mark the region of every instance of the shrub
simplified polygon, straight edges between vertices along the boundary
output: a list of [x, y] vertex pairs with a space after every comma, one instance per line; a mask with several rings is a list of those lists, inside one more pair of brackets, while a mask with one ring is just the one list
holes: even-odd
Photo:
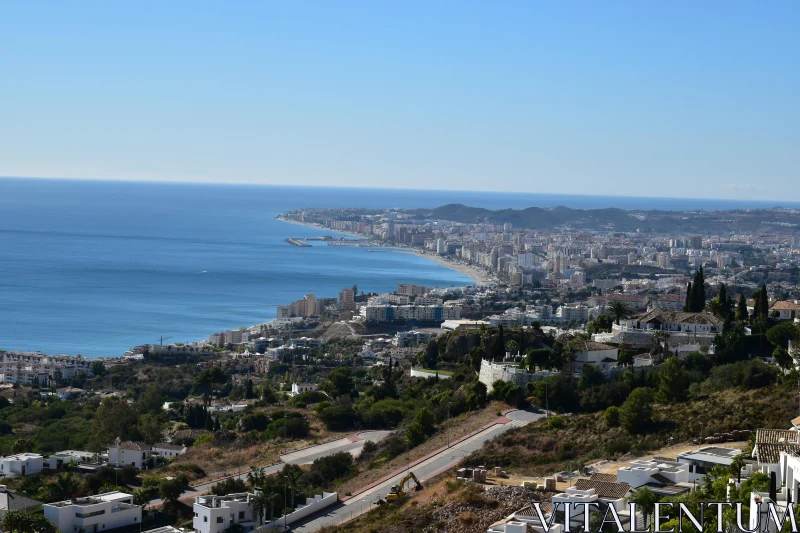
[[604, 422], [608, 428], [615, 427], [619, 426], [620, 422], [620, 414], [619, 409], [615, 406], [611, 406], [606, 409], [604, 416]]

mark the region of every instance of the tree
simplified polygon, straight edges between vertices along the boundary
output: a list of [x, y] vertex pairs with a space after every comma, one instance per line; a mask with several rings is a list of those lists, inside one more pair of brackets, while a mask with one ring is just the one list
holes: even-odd
[[656, 400], [661, 403], [665, 403], [684, 400], [688, 391], [688, 381], [677, 357], [673, 356], [666, 360], [659, 372], [659, 387], [655, 396]]
[[495, 340], [493, 354], [494, 355], [493, 359], [496, 361], [503, 361], [505, 357], [505, 350], [504, 329], [502, 323], [498, 329], [498, 334]]
[[165, 421], [162, 415], [158, 414], [147, 413], [140, 416], [138, 423], [138, 428], [142, 438], [147, 444], [153, 444], [162, 441]]
[[668, 342], [670, 337], [670, 333], [664, 330], [654, 331], [652, 338], [652, 347], [653, 355], [659, 356], [659, 359], [665, 358], [669, 353], [669, 346]]
[[151, 383], [139, 397], [136, 403], [136, 410], [141, 414], [150, 413], [157, 414], [163, 412], [164, 397], [161, 391], [161, 387], [155, 383]]
[[106, 369], [105, 365], [103, 361], [94, 361], [90, 366], [91, 373], [95, 376], [102, 376], [106, 373]]
[[35, 515], [24, 511], [10, 510], [3, 515], [2, 524], [3, 531], [21, 533], [57, 533], [57, 530], [53, 523], [51, 522], [42, 515]]
[[790, 322], [783, 322], [767, 330], [766, 335], [768, 341], [773, 345], [780, 348], [787, 349], [789, 341], [797, 339], [800, 332], [797, 326]]
[[137, 421], [135, 410], [124, 400], [116, 397], [106, 397], [96, 411], [92, 423], [92, 436], [89, 441], [89, 449], [97, 451], [111, 443], [117, 438], [125, 440], [130, 438]]
[[748, 313], [746, 301], [744, 294], [741, 294], [738, 301], [735, 318], [738, 321], [743, 321], [748, 319]]
[[46, 486], [47, 499], [52, 502], [70, 500], [75, 494], [79, 487], [79, 482], [75, 475], [69, 472], [62, 472], [55, 479]]
[[653, 399], [650, 390], [646, 388], [641, 387], [633, 390], [620, 408], [620, 425], [630, 433], [638, 433], [644, 431], [652, 422], [652, 405]]
[[194, 388], [199, 391], [206, 391], [209, 395], [213, 397], [213, 393], [214, 385], [219, 385], [227, 383], [228, 379], [228, 375], [222, 367], [215, 366], [207, 368], [200, 372], [195, 379]]
[[211, 486], [210, 492], [215, 495], [225, 495], [233, 493], [241, 493], [247, 491], [247, 486], [243, 480], [237, 478], [229, 477]]
[[12, 446], [11, 450], [13, 454], [15, 454], [31, 452], [33, 448], [33, 444], [31, 440], [26, 438], [20, 438], [15, 440]]
[[690, 312], [692, 307], [693, 287], [691, 282], [688, 282], [684, 306], [683, 311], [686, 312]]
[[258, 527], [264, 524], [266, 511], [270, 504], [271, 495], [258, 489], [254, 496], [250, 501], [254, 516], [257, 517]]
[[626, 302], [619, 300], [615, 300], [611, 302], [609, 307], [609, 311], [614, 318], [617, 325], [620, 325], [620, 320], [631, 316], [631, 311]]
[[286, 465], [282, 472], [284, 480], [287, 482], [290, 489], [290, 509], [295, 509], [295, 495], [296, 489], [302, 484], [304, 472], [296, 465]]
[[151, 498], [150, 492], [142, 488], [137, 489], [132, 492], [133, 499], [133, 504], [136, 505], [142, 506], [146, 505], [150, 502]]
[[779, 346], [774, 349], [772, 355], [776, 363], [782, 368], [787, 369], [791, 368], [794, 361], [787, 351], [787, 350]]
[[528, 351], [527, 355], [527, 364], [528, 368], [531, 372], [535, 372], [536, 368], [543, 369], [544, 366], [550, 358], [550, 351], [544, 348], [539, 348]]
[[328, 379], [323, 384], [323, 388], [331, 397], [336, 398], [343, 396], [351, 396], [355, 390], [355, 385], [351, 368], [342, 366], [335, 369], [328, 375]]
[[179, 479], [163, 479], [160, 484], [159, 489], [159, 497], [166, 502], [173, 503], [177, 502], [184, 490], [184, 485]]
[[606, 426], [610, 428], [619, 426], [620, 422], [620, 418], [619, 409], [615, 406], [609, 406], [604, 413], [604, 421]]
[[[658, 497], [652, 490], [645, 486], [635, 489], [634, 489], [630, 496], [626, 497], [626, 501], [630, 503], [635, 503], [643, 513], [645, 518], [645, 525], [649, 524], [650, 520], [649, 519], [654, 512], [655, 508], [655, 503], [659, 501]], [[631, 520], [634, 520], [632, 516]]]

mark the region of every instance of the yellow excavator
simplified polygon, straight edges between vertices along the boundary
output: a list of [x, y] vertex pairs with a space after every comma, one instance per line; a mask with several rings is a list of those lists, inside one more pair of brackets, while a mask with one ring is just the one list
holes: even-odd
[[414, 490], [419, 491], [423, 490], [423, 486], [419, 480], [413, 472], [410, 472], [402, 478], [398, 485], [393, 486], [384, 500], [379, 500], [379, 504], [387, 502], [395, 502], [405, 497], [405, 484], [412, 479], [415, 483]]

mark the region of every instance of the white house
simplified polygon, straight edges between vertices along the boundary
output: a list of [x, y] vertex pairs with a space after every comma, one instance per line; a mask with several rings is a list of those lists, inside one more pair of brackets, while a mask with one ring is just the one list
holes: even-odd
[[736, 456], [742, 454], [741, 450], [722, 447], [711, 446], [702, 448], [698, 450], [684, 452], [677, 455], [676, 460], [679, 463], [688, 465], [689, 471], [689, 477], [688, 482], [693, 483], [704, 478], [708, 470], [715, 466], [729, 467]]
[[769, 309], [770, 316], [776, 316], [777, 319], [783, 321], [791, 321], [800, 316], [800, 301], [796, 300], [792, 301], [780, 300], [773, 302]]
[[55, 470], [66, 464], [79, 464], [88, 463], [94, 461], [98, 456], [92, 452], [72, 450], [67, 450], [54, 453], [44, 459], [45, 466], [50, 469]]
[[33, 453], [22, 453], [0, 458], [0, 477], [15, 477], [33, 474], [41, 472], [44, 464], [44, 459], [42, 455]]
[[130, 441], [121, 441], [118, 437], [114, 444], [110, 445], [108, 451], [108, 464], [112, 466], [118, 466], [131, 465], [139, 469], [141, 469], [149, 465], [152, 453], [151, 446], [145, 443]]
[[604, 370], [617, 366], [618, 354], [618, 349], [612, 346], [592, 341], [578, 341], [572, 343], [574, 359], [574, 372], [582, 372], [584, 365], [589, 364], [596, 366], [600, 370]]
[[692, 485], [689, 481], [689, 465], [656, 457], [651, 461], [637, 460], [631, 461], [628, 466], [617, 470], [617, 482], [629, 484], [632, 489], [646, 486], [659, 496], [673, 496], [692, 490]]
[[187, 450], [186, 446], [182, 445], [177, 445], [165, 443], [157, 443], [152, 446], [151, 451], [156, 454], [162, 457], [171, 459], [172, 458], [185, 454]]
[[583, 507], [575, 504], [584, 503], [593, 503], [608, 505], [614, 507], [623, 523], [630, 521], [630, 511], [625, 499], [630, 490], [630, 486], [625, 483], [618, 483], [604, 480], [605, 476], [596, 474], [590, 479], [578, 479], [574, 486], [567, 488], [563, 493], [552, 495], [552, 504], [554, 509], [570, 508], [570, 526], [582, 527], [584, 518]]
[[255, 517], [250, 503], [255, 494], [251, 493], [237, 493], [224, 496], [215, 496], [211, 495], [196, 497], [193, 507], [194, 514], [193, 525], [195, 533], [220, 533], [235, 524], [241, 525], [246, 533], [259, 526], [259, 520]]
[[109, 492], [103, 494], [48, 504], [43, 505], [44, 517], [51, 521], [61, 533], [75, 533], [79, 532], [96, 533], [141, 523], [142, 507], [133, 504], [133, 499], [132, 495], [120, 492]]
[[65, 400], [69, 400], [80, 397], [84, 396], [87, 394], [85, 390], [78, 388], [69, 386], [67, 387], [57, 389], [57, 395], [60, 399]]
[[723, 321], [711, 313], [699, 312], [686, 312], [672, 311], [656, 308], [635, 317], [621, 321], [621, 327], [627, 330], [661, 331], [712, 334], [721, 331]]
[[316, 391], [317, 389], [317, 385], [312, 383], [292, 383], [292, 389], [289, 395], [293, 397], [300, 394], [305, 392]]

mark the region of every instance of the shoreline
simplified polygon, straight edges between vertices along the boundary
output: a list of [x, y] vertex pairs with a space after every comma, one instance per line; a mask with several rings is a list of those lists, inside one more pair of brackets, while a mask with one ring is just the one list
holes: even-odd
[[[396, 246], [388, 246], [380, 244], [372, 244], [377, 248], [385, 248], [397, 251], [403, 253], [410, 253], [437, 263], [471, 279], [474, 285], [481, 286], [492, 285], [493, 281], [488, 272], [476, 266], [459, 262], [434, 254], [427, 253], [423, 250]], [[315, 224], [303, 222], [277, 217], [280, 221], [301, 226], [313, 228], [358, 238], [358, 239], [371, 242], [367, 236], [358, 233], [340, 230], [335, 230]]]

